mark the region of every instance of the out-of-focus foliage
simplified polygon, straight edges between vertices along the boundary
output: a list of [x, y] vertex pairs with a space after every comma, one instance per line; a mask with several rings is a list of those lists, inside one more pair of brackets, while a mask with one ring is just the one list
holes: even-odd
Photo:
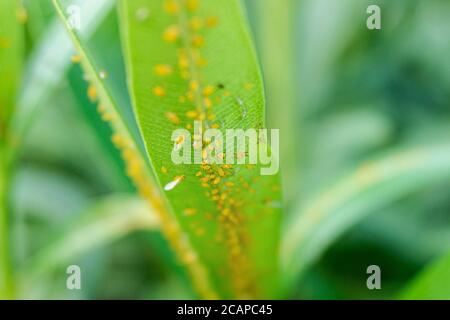
[[403, 299], [415, 300], [413, 299], [434, 299], [432, 300], [443, 299], [448, 300], [450, 295], [450, 257], [448, 254], [435, 263], [433, 263], [417, 276], [417, 279], [413, 280], [400, 297]]
[[[245, 0], [246, 6], [263, 72], [267, 99], [267, 124], [281, 129], [285, 214], [282, 254], [285, 297], [298, 299], [448, 298], [448, 253], [450, 241], [450, 153], [449, 149], [450, 123], [450, 41], [450, 2], [439, 0]], [[22, 79], [22, 89], [14, 109], [11, 129], [17, 136], [15, 166], [10, 169], [9, 216], [9, 238], [16, 297], [39, 298], [197, 298], [185, 270], [180, 267], [160, 233], [141, 220], [134, 189], [125, 174], [126, 169], [111, 141], [112, 131], [100, 118], [88, 94], [87, 76], [79, 64], [70, 61], [75, 52], [71, 41], [50, 0], [24, 0], [26, 15], [21, 10], [25, 31], [25, 72], [18, 71], [12, 76]], [[102, 53], [93, 60], [109, 57], [100, 68], [121, 68], [124, 64], [121, 43], [115, 42], [122, 22], [118, 22], [115, 0], [84, 1], [81, 35], [89, 52]], [[83, 291], [70, 291], [65, 288], [66, 268], [70, 264], [79, 265], [83, 271]], [[379, 4], [382, 10], [382, 30], [369, 31], [366, 26], [368, 4]], [[368, 290], [366, 268], [373, 264], [381, 266], [382, 290]], [[126, 87], [125, 78], [114, 81], [115, 70], [107, 83], [113, 85], [116, 93]], [[126, 95], [118, 99], [132, 121], [131, 103]], [[105, 200], [121, 202], [113, 211], [102, 212]], [[123, 212], [137, 212], [122, 224]], [[0, 58], [2, 50], [4, 27], [0, 31]], [[7, 91], [2, 80], [0, 98]], [[14, 67], [1, 61], [0, 69]], [[96, 234], [91, 240], [88, 230]], [[138, 18], [147, 13], [140, 10]]]

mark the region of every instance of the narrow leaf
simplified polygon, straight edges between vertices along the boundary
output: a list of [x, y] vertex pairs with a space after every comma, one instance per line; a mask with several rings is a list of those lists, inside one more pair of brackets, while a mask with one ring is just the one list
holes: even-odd
[[[121, 25], [129, 79], [129, 86], [138, 122], [151, 163], [160, 186], [183, 229], [187, 232], [198, 255], [192, 258], [205, 262], [215, 287], [223, 298], [262, 298], [273, 297], [277, 292], [278, 264], [278, 246], [280, 211], [280, 196], [278, 175], [260, 176], [260, 166], [224, 164], [176, 164], [172, 161], [171, 154], [174, 148], [172, 133], [179, 128], [188, 130], [186, 146], [201, 150], [200, 137], [192, 137], [195, 125], [194, 120], [203, 122], [199, 125], [202, 129], [215, 128], [224, 134], [226, 129], [265, 128], [265, 105], [261, 75], [240, 1], [232, 0], [218, 2], [201, 0], [131, 0], [120, 2]], [[204, 145], [209, 142], [203, 138]]]
[[11, 148], [10, 119], [15, 109], [16, 92], [18, 88], [21, 75], [23, 52], [23, 36], [22, 23], [24, 22], [23, 9], [20, 5], [19, 1], [13, 0], [0, 1], [0, 113], [0, 298], [9, 298], [13, 296], [13, 284], [11, 280], [11, 264], [9, 244], [9, 202], [10, 177], [11, 163]]
[[0, 94], [0, 140], [4, 140], [6, 133], [7, 127], [15, 105], [16, 94], [21, 76], [24, 44], [23, 43], [23, 28], [22, 23], [25, 22], [23, 17], [24, 9], [19, 5], [19, 1], [13, 0], [5, 0], [0, 2], [0, 81], [1, 85]]
[[159, 221], [157, 216], [154, 211], [146, 202], [135, 196], [123, 195], [115, 195], [99, 200], [75, 221], [71, 222], [64, 230], [51, 241], [49, 245], [36, 253], [17, 274], [17, 279], [21, 281], [24, 286], [29, 285], [32, 280], [44, 275], [56, 267], [63, 266], [73, 260], [108, 243], [110, 243], [134, 231], [141, 230], [153, 230], [159, 228]]
[[416, 148], [411, 150], [398, 151], [388, 156], [361, 164], [354, 172], [323, 192], [302, 210], [300, 210], [294, 221], [290, 222], [283, 244], [282, 258], [286, 273], [287, 282], [300, 274], [316, 260], [333, 241], [368, 214], [380, 209], [405, 195], [440, 181], [447, 181], [450, 177], [450, 146], [445, 144], [440, 146]]
[[88, 41], [80, 31], [70, 25], [67, 9], [74, 2], [62, 0], [53, 0], [54, 4], [58, 14], [63, 21], [75, 47], [78, 52], [81, 63], [87, 77], [91, 83], [88, 94], [91, 99], [99, 102], [98, 109], [103, 120], [109, 123], [114, 132], [113, 141], [120, 150], [125, 161], [127, 174], [133, 181], [142, 196], [150, 202], [161, 222], [161, 230], [179, 259], [187, 268], [196, 289], [204, 298], [216, 298], [217, 294], [211, 286], [209, 277], [202, 262], [198, 260], [189, 240], [165, 203], [154, 183], [153, 175], [143, 154], [142, 140], [135, 126], [133, 112], [130, 107], [127, 108], [129, 101], [124, 75], [120, 72], [122, 63], [119, 47], [117, 49], [118, 38], [111, 38], [111, 47], [107, 46], [108, 51], [99, 46], [90, 46]]

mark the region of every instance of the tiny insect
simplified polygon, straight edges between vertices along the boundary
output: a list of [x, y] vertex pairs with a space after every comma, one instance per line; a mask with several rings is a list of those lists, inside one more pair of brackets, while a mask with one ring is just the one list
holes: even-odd
[[177, 186], [184, 180], [185, 176], [178, 176], [174, 178], [174, 180], [165, 185], [164, 190], [166, 191], [170, 191], [174, 189]]
[[104, 70], [101, 70], [99, 73], [100, 78], [103, 80], [107, 78], [108, 77], [108, 73]]

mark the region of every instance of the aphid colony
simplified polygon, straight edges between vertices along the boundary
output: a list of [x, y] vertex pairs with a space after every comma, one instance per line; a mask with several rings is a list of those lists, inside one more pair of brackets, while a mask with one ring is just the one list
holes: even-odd
[[[219, 24], [219, 20], [216, 16], [201, 17], [196, 14], [200, 4], [200, 0], [164, 0], [163, 8], [167, 14], [174, 17], [174, 23], [167, 26], [161, 35], [164, 42], [174, 45], [177, 52], [177, 63], [173, 64], [165, 62], [153, 66], [153, 71], [162, 81], [150, 89], [157, 98], [164, 99], [169, 93], [165, 85], [167, 78], [177, 73], [186, 83], [187, 91], [178, 98], [180, 104], [189, 104], [197, 106], [181, 115], [172, 110], [165, 110], [165, 117], [171, 123], [177, 125], [187, 122], [186, 129], [193, 129], [191, 122], [201, 122], [204, 129], [218, 129], [222, 125], [217, 122], [213, 109], [214, 103], [221, 103], [223, 98], [232, 97], [241, 109], [243, 118], [248, 114], [244, 102], [241, 98], [233, 96], [222, 83], [214, 84], [203, 84], [201, 76], [204, 68], [208, 67], [208, 60], [202, 55], [201, 48], [206, 45], [202, 30], [215, 27]], [[222, 233], [222, 240], [227, 248], [228, 254], [228, 264], [223, 271], [229, 274], [232, 280], [231, 287], [235, 294], [241, 298], [250, 297], [257, 290], [253, 286], [251, 266], [244, 248], [247, 236], [243, 227], [245, 220], [241, 212], [244, 204], [238, 195], [239, 191], [231, 180], [235, 174], [235, 170], [232, 164], [210, 164], [206, 162], [202, 162], [196, 175], [202, 188], [204, 188], [206, 197], [215, 204], [219, 215], [214, 218], [220, 222]], [[163, 188], [169, 192], [175, 189], [187, 178], [183, 175], [174, 176]], [[200, 137], [194, 138], [194, 148], [201, 145], [207, 149], [209, 142]], [[184, 213], [187, 218], [196, 214], [196, 209], [185, 208]], [[254, 85], [247, 83], [244, 87], [250, 91]], [[166, 167], [162, 167], [160, 171], [164, 174], [168, 172]], [[242, 181], [241, 185], [250, 189], [249, 184]], [[185, 141], [177, 141], [180, 146]], [[197, 231], [197, 235], [204, 234]]]

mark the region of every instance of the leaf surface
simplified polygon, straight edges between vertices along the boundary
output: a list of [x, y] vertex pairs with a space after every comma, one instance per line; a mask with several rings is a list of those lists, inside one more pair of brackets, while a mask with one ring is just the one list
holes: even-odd
[[[188, 130], [187, 140], [192, 137], [195, 121], [202, 121], [202, 129], [215, 128], [224, 133], [225, 129], [265, 128], [265, 105], [261, 75], [244, 13], [239, 1], [233, 0], [222, 1], [132, 0], [120, 2], [120, 11], [123, 41], [129, 78], [129, 88], [141, 132], [149, 158], [161, 189], [165, 189], [165, 196], [182, 227], [186, 231], [197, 253], [193, 259], [198, 259], [207, 266], [212, 282], [222, 298], [262, 298], [273, 297], [277, 290], [278, 266], [278, 247], [280, 212], [280, 196], [278, 175], [268, 176], [260, 175], [260, 166], [213, 164], [175, 164], [170, 157], [175, 143], [171, 140], [173, 131], [182, 128]], [[209, 142], [203, 139], [203, 147]]]
[[437, 183], [448, 180], [450, 176], [450, 146], [445, 144], [436, 146], [418, 147], [394, 152], [380, 159], [375, 159], [362, 164], [352, 173], [321, 193], [299, 212], [290, 223], [283, 241], [282, 259], [287, 281], [302, 273], [317, 260], [331, 243], [370, 213], [374, 213], [405, 195]]

